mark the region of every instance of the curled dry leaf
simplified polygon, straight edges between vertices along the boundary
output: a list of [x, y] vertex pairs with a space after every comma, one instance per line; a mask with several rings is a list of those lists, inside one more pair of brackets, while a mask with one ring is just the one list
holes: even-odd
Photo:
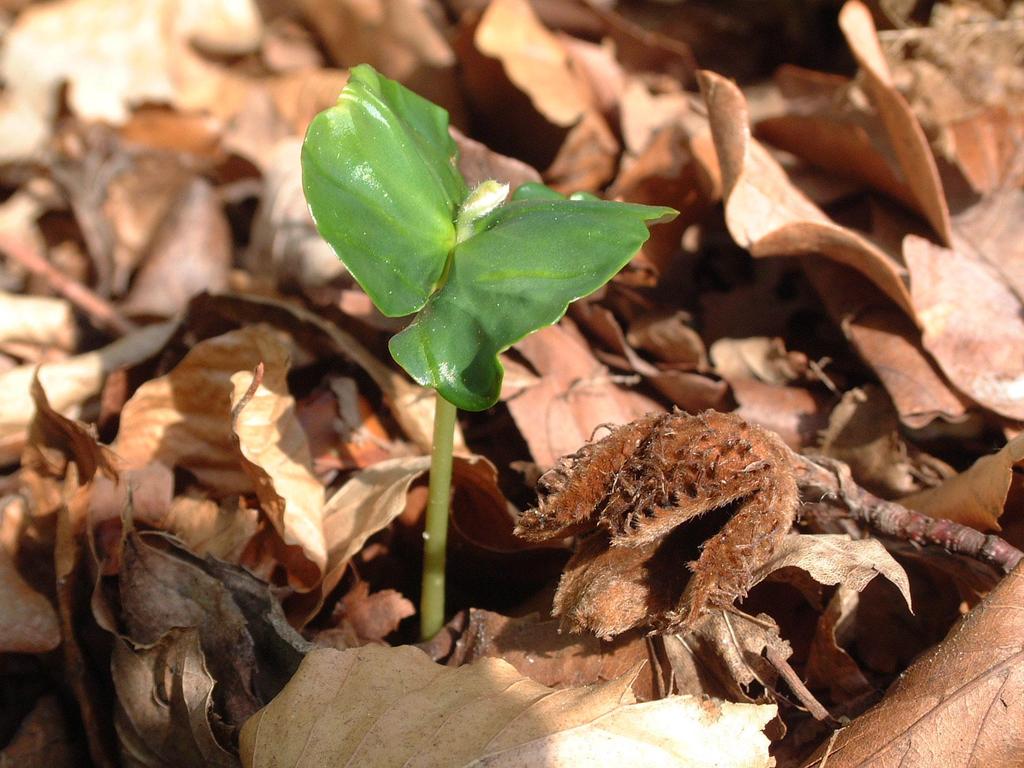
[[[340, 581], [350, 561], [362, 548], [369, 538], [389, 525], [406, 510], [409, 491], [413, 483], [426, 476], [430, 468], [430, 456], [416, 456], [385, 460], [355, 473], [323, 506], [323, 527], [327, 550], [327, 564], [323, 579], [313, 594], [299, 597], [289, 603], [289, 610], [304, 624], [318, 612], [324, 598]], [[497, 485], [497, 471], [489, 461], [479, 456], [455, 456], [452, 485], [458, 490], [462, 487], [474, 491], [473, 517], [493, 523], [495, 515], [493, 507], [500, 502], [504, 507], [504, 497]], [[458, 528], [459, 509], [454, 509], [452, 525]], [[492, 537], [501, 533], [492, 530]]]
[[874, 687], [866, 677], [855, 660], [843, 646], [844, 635], [848, 634], [848, 628], [854, 623], [859, 596], [856, 591], [842, 584], [832, 597], [820, 618], [810, 645], [806, 669], [807, 684], [810, 688], [828, 691], [831, 700], [841, 705], [866, 697], [874, 691]]
[[474, 35], [475, 45], [483, 54], [500, 60], [509, 79], [528, 96], [536, 109], [555, 125], [567, 127], [577, 122], [586, 110], [590, 101], [590, 95], [585, 83], [570, 66], [569, 55], [560, 41], [544, 26], [527, 0], [495, 0], [487, 6]]
[[725, 190], [725, 221], [734, 239], [756, 257], [799, 254], [820, 255], [859, 270], [900, 307], [913, 317], [913, 305], [906, 284], [905, 271], [898, 260], [858, 233], [834, 223], [812, 202], [794, 187], [779, 164], [750, 134], [746, 101], [738, 86], [719, 75], [704, 71], [699, 79], [706, 103]]
[[198, 631], [194, 628], [176, 629], [169, 631], [153, 644], [132, 650], [126, 640], [115, 640], [111, 662], [111, 671], [116, 693], [115, 725], [123, 761], [134, 768], [200, 768], [207, 765], [216, 768], [232, 768], [238, 764], [235, 756], [219, 742], [209, 715], [213, 710], [213, 692], [216, 681], [207, 669]]
[[[216, 498], [254, 492], [280, 537], [279, 560], [285, 564], [294, 588], [311, 590], [321, 578], [327, 559], [322, 530], [323, 489], [312, 473], [308, 447], [286, 384], [290, 350], [269, 326], [256, 325], [199, 342], [169, 374], [143, 383], [122, 410], [120, 428], [114, 449], [128, 468], [138, 468], [157, 460], [169, 467], [189, 469]], [[253, 382], [253, 369], [263, 363], [263, 378], [245, 401], [242, 397]]]
[[[652, 627], [660, 631], [679, 631], [693, 627], [708, 609], [728, 607], [758, 581], [759, 568], [771, 560], [794, 521], [798, 499], [788, 451], [778, 437], [731, 414], [708, 411], [693, 417], [682, 413], [652, 415], [614, 430], [610, 435], [568, 457], [538, 481], [539, 506], [521, 515], [517, 534], [534, 541], [591, 531], [567, 566], [554, 600], [554, 614], [563, 616], [563, 626], [576, 631], [589, 630], [604, 638], [637, 626]], [[683, 525], [694, 518], [704, 526]], [[701, 553], [695, 561], [687, 562], [696, 551]], [[687, 580], [684, 563], [693, 574]]]
[[805, 765], [838, 768], [866, 765], [924, 768], [936, 765], [1016, 765], [1024, 751], [1024, 601], [1024, 571], [1019, 566], [958, 624], [941, 644], [914, 663], [888, 691], [883, 701], [828, 740]]
[[999, 518], [1003, 515], [1014, 474], [1024, 467], [1024, 433], [1011, 440], [997, 453], [981, 457], [967, 470], [948, 479], [940, 485], [905, 498], [900, 501], [905, 506], [935, 518], [948, 519], [983, 531], [1000, 530]]
[[775, 715], [775, 708], [677, 696], [636, 705], [630, 692], [631, 674], [600, 685], [554, 691], [519, 674], [507, 663], [492, 658], [455, 669], [438, 666], [416, 648], [367, 647], [346, 651], [320, 650], [310, 653], [280, 697], [246, 723], [239, 747], [245, 768], [318, 766], [326, 764], [354, 764], [440, 766], [510, 766], [553, 764], [607, 766], [683, 766], [691, 768], [724, 764], [752, 768], [771, 765], [762, 728]]
[[400, 621], [416, 614], [414, 605], [400, 593], [392, 589], [385, 589], [371, 593], [369, 583], [360, 580], [343, 596], [334, 610], [331, 618], [332, 626], [325, 630], [316, 632], [314, 639], [317, 645], [343, 650], [372, 643], [383, 644], [386, 637], [398, 629]]
[[29, 586], [19, 574], [11, 556], [5, 547], [0, 546], [0, 653], [43, 653], [57, 648], [61, 639], [56, 611], [48, 600]]
[[962, 421], [968, 410], [968, 401], [954, 390], [922, 346], [919, 331], [905, 313], [880, 298], [878, 290], [862, 276], [836, 264], [817, 260], [804, 260], [804, 269], [835, 321], [839, 323], [855, 349], [872, 368], [889, 394], [903, 424], [911, 428], [922, 428], [939, 417], [952, 421]]
[[312, 472], [312, 461], [305, 433], [295, 413], [295, 403], [288, 391], [287, 379], [288, 361], [273, 358], [259, 363], [255, 374], [243, 371], [231, 376], [231, 430], [242, 458], [242, 467], [251, 478], [262, 510], [271, 521], [285, 547], [279, 558], [288, 570], [291, 584], [301, 591], [312, 589], [320, 582], [327, 563], [327, 552], [323, 528], [324, 489]]
[[923, 130], [905, 99], [895, 88], [889, 68], [879, 43], [871, 12], [860, 0], [849, 0], [843, 7], [839, 16], [839, 23], [866, 82], [866, 88], [885, 127], [906, 183], [914, 193], [918, 207], [944, 242], [950, 244], [953, 239], [949, 212], [936, 163]]
[[58, 697], [54, 695], [44, 695], [35, 704], [31, 711], [22, 721], [8, 743], [0, 751], [0, 766], [18, 766], [22, 768], [77, 768], [88, 763], [88, 757], [79, 736], [71, 725]]
[[784, 538], [771, 557], [752, 575], [752, 583], [756, 584], [783, 568], [792, 567], [804, 571], [820, 584], [829, 585], [840, 584], [860, 592], [877, 576], [882, 575], [898, 588], [909, 609], [912, 605], [909, 580], [906, 573], [880, 542], [874, 539], [853, 540], [849, 536], [824, 534], [818, 535], [792, 534]]

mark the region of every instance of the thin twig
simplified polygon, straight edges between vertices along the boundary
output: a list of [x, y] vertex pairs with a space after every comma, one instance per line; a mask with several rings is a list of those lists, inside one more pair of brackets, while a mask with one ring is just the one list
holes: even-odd
[[803, 496], [844, 507], [853, 517], [883, 534], [918, 544], [939, 546], [949, 552], [970, 557], [1009, 573], [1024, 559], [1024, 553], [998, 536], [985, 534], [970, 527], [949, 520], [937, 519], [876, 496], [857, 485], [845, 463], [822, 457], [810, 458], [794, 453], [794, 462], [798, 485]]
[[799, 701], [816, 720], [826, 722], [834, 720], [828, 711], [817, 699], [806, 686], [782, 654], [775, 648], [769, 645], [766, 650], [766, 657], [782, 678]]
[[89, 316], [98, 326], [110, 331], [119, 336], [124, 336], [138, 327], [125, 317], [110, 303], [79, 282], [62, 273], [34, 248], [8, 235], [0, 234], [0, 250], [16, 261], [32, 273], [44, 279], [53, 290], [63, 296]]

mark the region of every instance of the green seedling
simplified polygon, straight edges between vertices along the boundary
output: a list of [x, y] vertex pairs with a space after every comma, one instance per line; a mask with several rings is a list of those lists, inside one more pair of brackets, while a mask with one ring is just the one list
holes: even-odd
[[390, 354], [413, 379], [437, 393], [425, 536], [424, 571], [420, 610], [422, 637], [431, 638], [444, 623], [444, 568], [456, 409], [485, 410], [497, 402], [504, 371], [497, 355], [535, 330], [559, 321], [571, 302], [596, 290], [622, 268], [649, 237], [648, 224], [675, 217], [674, 209], [603, 201], [585, 193], [566, 197], [540, 184], [523, 185], [509, 198], [509, 186], [488, 180], [470, 191], [457, 166], [458, 150], [448, 131], [447, 112], [365, 65], [354, 67], [336, 105], [314, 117], [302, 148], [303, 185], [311, 214], [319, 231], [384, 316], [414, 316], [408, 326], [389, 341]]

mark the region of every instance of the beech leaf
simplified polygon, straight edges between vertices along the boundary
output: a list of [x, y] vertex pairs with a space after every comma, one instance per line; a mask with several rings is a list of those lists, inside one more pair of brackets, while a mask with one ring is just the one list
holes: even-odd
[[365, 647], [343, 651], [324, 649], [312, 651], [280, 695], [244, 725], [240, 742], [240, 754], [245, 768], [296, 768], [328, 765], [453, 766], [587, 765], [617, 767], [767, 766], [773, 764], [762, 728], [775, 716], [775, 706], [736, 704], [681, 695], [635, 705], [630, 689], [635, 673], [585, 688], [553, 690], [523, 676], [504, 661], [489, 658], [453, 669], [437, 665], [415, 647]]

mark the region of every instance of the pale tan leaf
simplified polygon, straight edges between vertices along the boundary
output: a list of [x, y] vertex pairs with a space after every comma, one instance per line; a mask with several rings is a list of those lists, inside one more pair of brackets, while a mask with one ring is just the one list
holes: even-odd
[[[243, 458], [242, 467], [251, 478], [262, 510], [272, 522], [287, 548], [299, 547], [312, 569], [292, 557], [288, 557], [289, 573], [295, 587], [302, 590], [312, 589], [320, 580], [328, 560], [323, 527], [324, 488], [312, 473], [312, 461], [305, 432], [295, 413], [295, 401], [289, 393], [286, 378], [289, 366], [287, 358], [268, 356], [261, 360], [262, 376], [256, 377], [250, 372], [239, 372], [231, 376], [231, 429]], [[287, 354], [287, 348], [282, 345], [271, 352]]]
[[212, 491], [222, 496], [253, 491], [252, 479], [243, 469], [231, 429], [232, 376], [241, 371], [251, 373], [261, 361], [270, 369], [286, 365], [288, 350], [271, 327], [255, 325], [202, 341], [195, 345], [169, 374], [144, 382], [122, 409], [119, 433], [113, 448], [128, 468], [141, 467], [157, 459], [167, 466], [187, 468]]
[[858, 270], [909, 314], [913, 317], [913, 306], [905, 281], [905, 271], [898, 260], [859, 233], [835, 223], [793, 185], [780, 165], [750, 134], [746, 101], [739, 88], [725, 77], [706, 71], [698, 76], [707, 106], [725, 189], [726, 223], [733, 238], [756, 257], [801, 254], [819, 254]]
[[1024, 749], [1024, 573], [1019, 566], [953, 629], [947, 639], [913, 664], [888, 691], [885, 699], [825, 743], [805, 766], [844, 768], [869, 765], [881, 768], [933, 768], [937, 766], [1019, 766]]
[[820, 584], [829, 585], [841, 584], [860, 592], [876, 576], [882, 575], [898, 588], [909, 608], [912, 604], [908, 577], [903, 569], [878, 540], [872, 539], [854, 540], [845, 535], [821, 535], [789, 534], [769, 561], [759, 568], [754, 578], [754, 583], [760, 582], [774, 572], [787, 567], [797, 568], [804, 571]]
[[135, 365], [157, 354], [166, 344], [178, 326], [177, 322], [172, 321], [147, 327], [123, 337], [103, 348], [42, 366], [23, 365], [0, 374], [0, 389], [4, 394], [0, 404], [0, 456], [4, 463], [18, 457], [25, 432], [36, 410], [30, 393], [31, 383], [38, 367], [39, 377], [53, 407], [63, 413], [68, 413], [89, 398], [99, 393], [108, 374], [118, 369]]
[[0, 115], [0, 134], [4, 139], [0, 155], [9, 160], [28, 157], [46, 140], [59, 106], [60, 89], [67, 83], [67, 99], [72, 112], [83, 119], [124, 123], [132, 107], [145, 102], [168, 103], [185, 108], [198, 106], [217, 90], [219, 70], [201, 58], [193, 46], [197, 44], [219, 52], [236, 54], [255, 49], [260, 39], [262, 23], [254, 4], [248, 0], [141, 0], [129, 4], [113, 0], [64, 0], [30, 8], [21, 14], [6, 37], [0, 60], [0, 74], [8, 85]]
[[78, 333], [73, 309], [66, 300], [40, 296], [16, 295], [0, 291], [0, 341], [17, 341], [69, 350], [74, 347]]
[[997, 453], [981, 457], [967, 470], [948, 479], [940, 485], [900, 500], [903, 505], [933, 517], [947, 519], [985, 531], [1001, 529], [998, 520], [1003, 514], [1014, 471], [1024, 463], [1024, 433], [1009, 442]]
[[554, 124], [567, 127], [577, 123], [589, 104], [589, 94], [585, 84], [571, 68], [568, 54], [561, 42], [541, 23], [528, 0], [495, 0], [488, 5], [474, 36], [476, 47], [486, 55], [500, 60], [508, 77], [517, 87], [528, 95], [535, 108]]
[[438, 666], [418, 649], [369, 647], [345, 651], [318, 650], [309, 654], [291, 682], [273, 702], [254, 716], [243, 728], [239, 752], [246, 768], [373, 764], [377, 766], [510, 766], [536, 765], [651, 766], [769, 766], [768, 740], [760, 730], [775, 715], [775, 706], [737, 704], [679, 696], [635, 705], [629, 690], [632, 674], [595, 686], [554, 691], [518, 674], [509, 664], [492, 658], [454, 669]]
[[173, 499], [166, 515], [161, 522], [161, 527], [172, 533], [186, 543], [190, 550], [201, 556], [208, 554], [231, 562], [237, 562], [244, 548], [257, 532], [259, 525], [257, 510], [248, 508], [239, 504], [223, 507], [209, 498], [182, 495]]
[[11, 557], [6, 548], [0, 547], [0, 653], [42, 653], [53, 650], [59, 645], [61, 638], [57, 614], [54, 608], [46, 598], [34, 590], [19, 574]]

